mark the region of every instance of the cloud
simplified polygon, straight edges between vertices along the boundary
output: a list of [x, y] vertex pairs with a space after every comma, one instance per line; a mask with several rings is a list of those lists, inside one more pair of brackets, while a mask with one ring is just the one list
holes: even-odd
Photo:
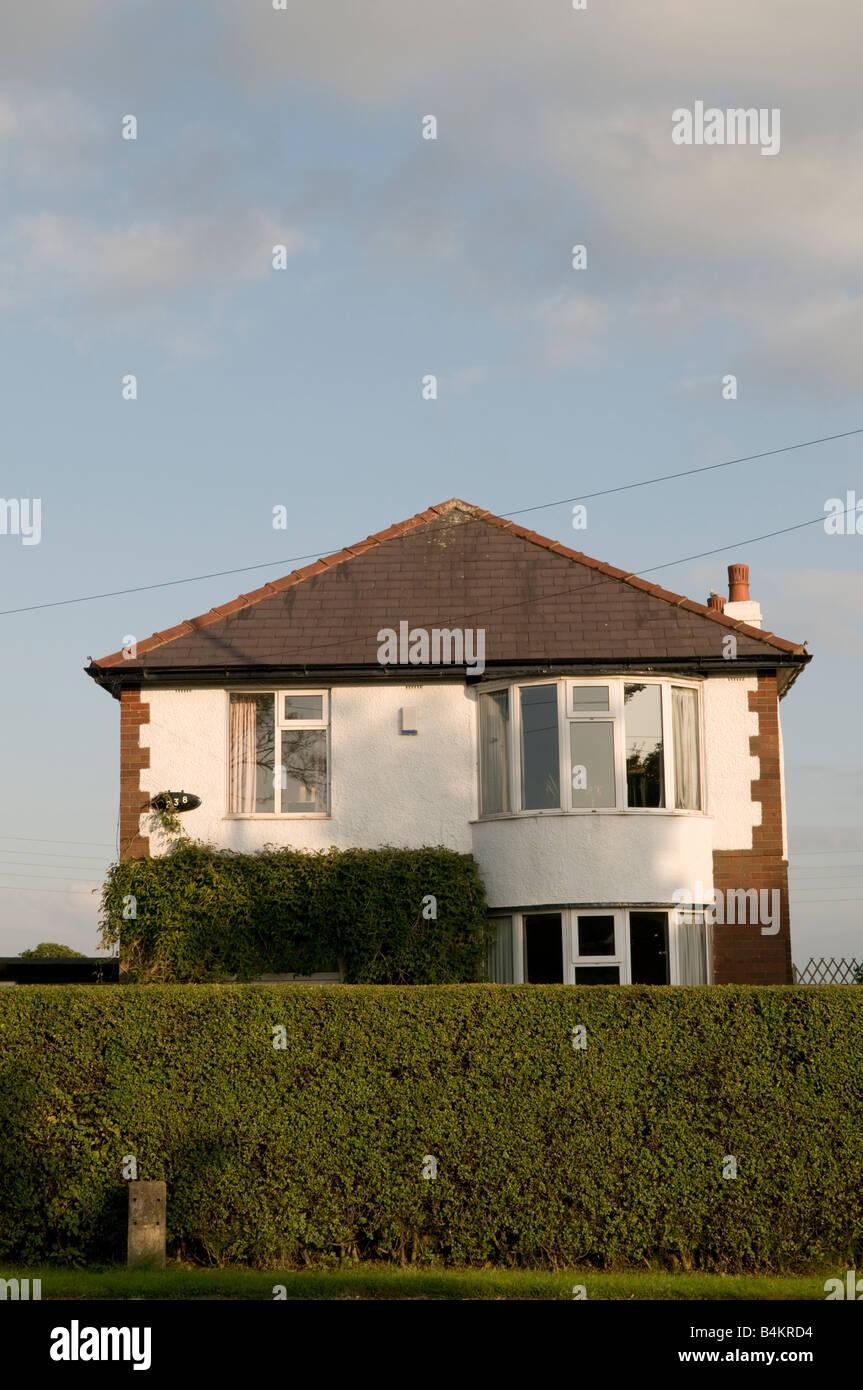
[[574, 292], [561, 291], [538, 304], [535, 313], [535, 320], [544, 358], [550, 367], [581, 366], [597, 362], [602, 357], [602, 340], [608, 321], [608, 308], [602, 302]]
[[[130, 209], [122, 231], [90, 208], [76, 231], [103, 254], [97, 261], [68, 224], [65, 264], [44, 261], [56, 241], [53, 206], [32, 212], [33, 252], [25, 251], [5, 295], [36, 293], [38, 266], [48, 295], [67, 297], [77, 285], [84, 310], [90, 282], [97, 316], [111, 297], [253, 281], [257, 246], [244, 246], [241, 208], [266, 207], [273, 151], [255, 147], [244, 120], [230, 125], [230, 114], [250, 101], [264, 121], [283, 121], [286, 85], [299, 101], [310, 130], [326, 132], [311, 176], [326, 193], [294, 207], [294, 226], [349, 225], [368, 277], [434, 273], [453, 302], [471, 303], [517, 323], [523, 315], [545, 323], [537, 359], [550, 369], [595, 362], [625, 341], [682, 346], [696, 329], [728, 346], [749, 386], [772, 394], [805, 383], [811, 397], [832, 402], [858, 394], [853, 364], [863, 343], [863, 313], [855, 291], [863, 218], [857, 60], [863, 17], [843, 0], [737, 0], [707, 9], [688, 0], [627, 0], [577, 13], [562, 0], [440, 0], [432, 7], [419, 0], [305, 0], [282, 11], [232, 0], [189, 6], [198, 22], [180, 26], [168, 0], [135, 5], [120, 15], [100, 0], [52, 1], [45, 7], [13, 6], [10, 47], [43, 76], [65, 43], [76, 54], [101, 41], [109, 55], [123, 37], [131, 48], [110, 129], [153, 80], [158, 35], [172, 33], [175, 43], [157, 46], [160, 82], [184, 83], [192, 52], [215, 90], [205, 109], [221, 126], [184, 138], [203, 118], [189, 114], [157, 166], [141, 159], [136, 192], [148, 191], [151, 203]], [[106, 181], [105, 119], [87, 114], [84, 78], [72, 62], [78, 93], [32, 94], [0, 109], [8, 169], [21, 185], [52, 187], [78, 168], [81, 182]], [[783, 148], [770, 160], [751, 147], [678, 147], [671, 142], [671, 112], [698, 99], [721, 105], [781, 106]], [[588, 245], [587, 298], [578, 308], [563, 289], [570, 245]], [[438, 118], [438, 141], [419, 140], [420, 120], [430, 112]], [[215, 184], [233, 209], [223, 227]]]
[[21, 216], [13, 222], [0, 243], [6, 268], [5, 285], [0, 282], [0, 300], [12, 309], [50, 302], [53, 312], [75, 312], [84, 308], [101, 320], [116, 320], [142, 310], [151, 313], [161, 305], [175, 306], [178, 299], [201, 290], [229, 292], [235, 285], [272, 275], [272, 247], [282, 243], [292, 255], [309, 244], [295, 229], [287, 229], [262, 211], [239, 209], [231, 217], [187, 219], [176, 223], [155, 219], [107, 228], [94, 220], [47, 213]]
[[453, 373], [447, 379], [452, 390], [457, 394], [464, 394], [475, 386], [483, 383], [490, 376], [489, 367], [477, 365], [458, 370]]
[[[546, 0], [527, 6], [520, 0], [438, 0], [434, 6], [419, 0], [375, 0], [375, 4], [357, 5], [351, 0], [321, 0], [276, 13], [266, 6], [251, 10], [245, 0], [217, 0], [223, 28], [215, 40], [216, 54], [251, 86], [284, 82], [286, 75], [322, 87], [351, 102], [380, 109], [407, 97], [433, 111], [459, 98], [486, 88], [495, 77], [512, 90], [550, 93], [578, 89], [589, 102], [609, 86], [641, 92], [661, 84], [685, 98], [696, 81], [703, 86], [691, 96], [710, 96], [709, 88], [726, 81], [730, 69], [745, 88], [787, 83], [787, 73], [798, 87], [855, 79], [863, 19], [842, 0], [761, 0], [757, 7], [744, 0], [729, 0], [720, 7], [693, 6], [689, 0], [616, 0], [616, 4], [574, 13], [570, 5]], [[824, 43], [824, 33], [844, 35], [842, 43]], [[777, 33], [782, 35], [781, 53], [777, 51]]]
[[[394, 135], [403, 126], [407, 166], [428, 171], [425, 189], [389, 183], [371, 194], [389, 248], [416, 266], [437, 257], [454, 262], [451, 283], [499, 307], [532, 298], [550, 322], [543, 358], [550, 367], [596, 360], [598, 315], [563, 304], [559, 275], [569, 240], [589, 245], [591, 297], [603, 305], [607, 337], [682, 343], [695, 325], [735, 343], [751, 383], [775, 390], [801, 378], [824, 401], [856, 394], [853, 364], [859, 333], [857, 304], [841, 304], [863, 243], [863, 186], [856, 176], [863, 150], [856, 95], [863, 16], [838, 0], [764, 0], [756, 7], [743, 0], [706, 10], [685, 0], [624, 0], [580, 14], [560, 2], [525, 6], [521, 0], [443, 0], [431, 7], [414, 0], [381, 0], [367, 7], [336, 0], [279, 12], [249, 9], [241, 0], [221, 0], [222, 30], [212, 38], [223, 76], [260, 96], [290, 78], [326, 104], [335, 103], [377, 123], [385, 112]], [[770, 161], [752, 147], [678, 147], [671, 142], [671, 112], [698, 99], [721, 105], [781, 106], [782, 150]], [[439, 132], [434, 166], [416, 152], [418, 121], [427, 112], [437, 115]], [[512, 186], [520, 187], [522, 217], [500, 215]], [[811, 327], [824, 349], [804, 363], [806, 334]], [[794, 318], [802, 276], [811, 303]], [[589, 330], [585, 347], [577, 346], [582, 325]], [[842, 38], [825, 46], [824, 31]]]
[[768, 322], [757, 339], [741, 356], [741, 371], [749, 383], [749, 389], [757, 390], [762, 398], [816, 390], [821, 400], [836, 402], [861, 395], [860, 363], [863, 358], [863, 296], [846, 294], [825, 299], [821, 297], [779, 313]]
[[67, 93], [57, 93], [50, 96], [0, 96], [0, 174], [6, 187], [17, 186], [26, 195], [35, 188], [43, 192], [67, 188], [79, 189], [83, 184], [90, 185], [100, 180], [99, 161], [104, 160], [110, 137], [106, 125], [86, 103]]

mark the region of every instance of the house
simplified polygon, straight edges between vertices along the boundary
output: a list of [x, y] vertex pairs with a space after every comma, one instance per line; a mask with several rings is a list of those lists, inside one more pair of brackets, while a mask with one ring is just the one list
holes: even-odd
[[191, 835], [217, 845], [250, 852], [268, 843], [305, 848], [443, 845], [476, 856], [497, 928], [489, 977], [504, 981], [591, 983], [791, 983], [786, 833], [779, 703], [810, 658], [803, 646], [762, 631], [760, 608], [749, 596], [747, 566], [731, 565], [729, 602], [714, 594], [704, 606], [454, 498], [206, 613], [90, 664], [87, 673], [121, 703], [121, 837], [124, 855], [148, 855], [147, 803], [157, 791], [181, 789], [201, 800], [184, 818]]

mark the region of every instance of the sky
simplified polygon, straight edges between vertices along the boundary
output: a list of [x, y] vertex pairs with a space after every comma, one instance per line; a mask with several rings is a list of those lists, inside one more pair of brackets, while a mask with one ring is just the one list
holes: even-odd
[[[767, 630], [807, 645], [814, 659], [781, 705], [786, 756], [794, 957], [863, 956], [863, 751], [860, 738], [862, 535], [828, 535], [821, 519], [828, 499], [863, 493], [863, 433], [791, 450], [789, 446], [863, 429], [863, 181], [859, 73], [863, 12], [849, 0], [728, 0], [720, 7], [675, 0], [591, 0], [577, 12], [567, 0], [317, 0], [188, 2], [80, 0], [13, 1], [0, 20], [0, 333], [2, 337], [3, 499], [41, 499], [41, 538], [0, 533], [0, 635], [0, 957], [49, 939], [96, 951], [98, 884], [116, 852], [119, 781], [118, 705], [82, 673], [85, 662], [189, 617], [455, 495], [628, 570], [656, 572], [662, 585], [697, 599], [727, 590], [726, 565], [747, 562]], [[696, 104], [781, 113], [779, 146], [674, 143], [673, 113]], [[589, 501], [586, 531], [572, 531], [570, 498], [743, 457], [751, 460]], [[272, 528], [273, 507], [287, 507], [287, 530]], [[437, 400], [422, 398], [425, 376], [438, 378]], [[248, 574], [175, 582], [254, 565]], [[586, 267], [573, 268], [573, 246], [586, 247]], [[285, 246], [285, 269], [272, 268], [275, 245]], [[723, 396], [725, 376], [737, 377], [736, 399]], [[127, 376], [136, 377], [137, 399], [122, 397]]]

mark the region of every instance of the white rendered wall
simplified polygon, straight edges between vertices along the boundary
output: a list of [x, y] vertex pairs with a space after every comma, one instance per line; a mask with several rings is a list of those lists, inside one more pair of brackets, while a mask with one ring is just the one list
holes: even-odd
[[574, 815], [549, 815], [481, 822], [474, 824], [474, 854], [483, 870], [490, 907], [511, 907], [577, 903], [670, 903], [677, 888], [691, 891], [699, 880], [708, 889], [712, 887], [712, 845], [710, 820], [704, 816], [621, 812]]
[[714, 820], [713, 848], [720, 850], [752, 849], [752, 828], [761, 823], [761, 803], [751, 800], [751, 782], [759, 777], [760, 759], [750, 754], [750, 737], [759, 733], [758, 714], [749, 710], [748, 693], [757, 690], [757, 677], [715, 678], [704, 682], [703, 693], [707, 810]]
[[[236, 850], [254, 850], [268, 843], [303, 848], [443, 845], [464, 852], [471, 852], [470, 821], [476, 812], [475, 708], [464, 687], [440, 684], [416, 688], [374, 685], [332, 688], [331, 696], [331, 817], [323, 819], [269, 817], [228, 818], [228, 698], [224, 690], [146, 691], [141, 695], [150, 705], [150, 723], [141, 726], [141, 744], [150, 746], [150, 767], [141, 773], [141, 788], [151, 792], [181, 789], [201, 797], [201, 808], [183, 814], [183, 825], [193, 837]], [[419, 728], [417, 735], [401, 735], [399, 715], [403, 705], [415, 707]]]
[[[183, 790], [201, 796], [202, 807], [182, 817], [191, 836], [223, 847], [251, 851], [270, 844], [308, 848], [442, 845], [476, 855], [492, 907], [578, 902], [669, 902], [677, 888], [712, 887], [712, 849], [751, 849], [753, 826], [760, 822], [761, 804], [751, 802], [751, 781], [758, 776], [759, 761], [749, 754], [749, 736], [758, 733], [758, 717], [748, 710], [748, 692], [758, 686], [754, 678], [705, 680], [703, 690], [706, 814], [663, 812], [525, 816], [478, 822], [476, 716], [473, 692], [455, 685], [333, 687], [331, 694], [331, 814], [328, 818], [228, 817], [228, 698], [224, 690], [156, 690], [141, 692], [150, 709], [150, 722], [140, 727], [141, 744], [150, 748], [150, 768], [141, 772], [142, 791]], [[414, 706], [420, 731], [414, 736], [400, 734], [400, 708]], [[151, 837], [152, 852], [162, 847]]]

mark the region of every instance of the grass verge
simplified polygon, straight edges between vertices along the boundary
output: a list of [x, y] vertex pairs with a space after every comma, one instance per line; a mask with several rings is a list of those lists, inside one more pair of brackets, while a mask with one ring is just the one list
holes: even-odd
[[28, 1278], [41, 1280], [41, 1300], [170, 1299], [274, 1300], [274, 1287], [282, 1286], [288, 1299], [326, 1299], [572, 1300], [574, 1285], [584, 1285], [588, 1300], [674, 1300], [719, 1301], [824, 1300], [824, 1281], [838, 1272], [802, 1275], [731, 1275], [642, 1271], [611, 1273], [573, 1269], [562, 1273], [496, 1269], [445, 1269], [433, 1271], [385, 1266], [364, 1266], [333, 1270], [293, 1270], [203, 1269], [172, 1265], [164, 1272], [129, 1270], [123, 1267], [90, 1270], [51, 1268], [0, 1270], [0, 1278]]

